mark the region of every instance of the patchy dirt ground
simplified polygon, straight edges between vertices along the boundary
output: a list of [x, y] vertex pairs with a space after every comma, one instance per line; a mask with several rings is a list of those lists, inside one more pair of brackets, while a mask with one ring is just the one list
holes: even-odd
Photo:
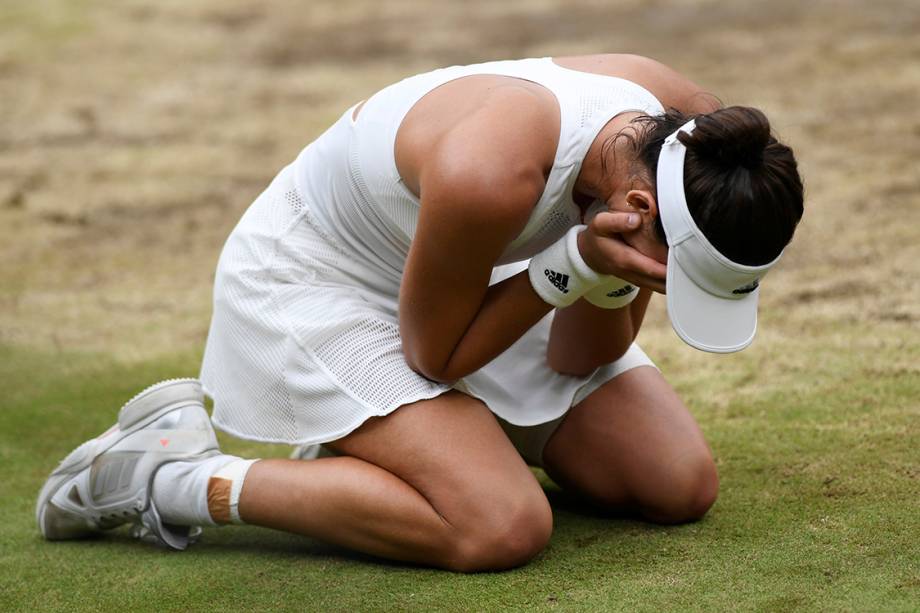
[[[744, 363], [761, 370], [812, 369], [839, 352], [883, 353], [890, 366], [920, 377], [915, 349], [920, 339], [920, 137], [920, 9], [914, 0], [733, 1], [673, 0], [599, 2], [550, 0], [454, 3], [353, 0], [197, 1], [5, 0], [0, 13], [0, 343], [60, 351], [102, 351], [128, 362], [202, 346], [207, 331], [212, 273], [222, 242], [241, 214], [270, 178], [347, 106], [402, 76], [442, 65], [501, 58], [617, 51], [643, 53], [675, 66], [729, 103], [760, 105], [799, 155], [807, 186], [807, 210], [799, 235], [765, 288], [762, 332]], [[721, 366], [685, 348], [669, 330], [660, 299], [642, 340], [663, 364], [684, 373]]]
[[[531, 0], [443, 2], [415, 0], [0, 0], [0, 422], [0, 516], [0, 595], [9, 610], [213, 610], [314, 608], [336, 610], [519, 610], [524, 609], [916, 611], [920, 584], [917, 501], [920, 495], [920, 35], [918, 0]], [[225, 236], [272, 176], [348, 106], [400, 77], [443, 65], [491, 59], [629, 50], [654, 57], [689, 75], [727, 102], [762, 106], [799, 156], [807, 187], [806, 213], [797, 238], [764, 286], [759, 337], [746, 352], [720, 357], [691, 350], [672, 333], [659, 297], [639, 339], [696, 414], [716, 455], [721, 481], [720, 500], [702, 523], [668, 529], [596, 517], [554, 501], [554, 539], [544, 556], [519, 572], [472, 577], [369, 563], [341, 555], [318, 543], [252, 528], [208, 531], [195, 549], [175, 557], [115, 535], [88, 543], [44, 543], [31, 518], [35, 495], [58, 456], [109, 425], [115, 406], [158, 377], [193, 375], [208, 327], [213, 269]], [[248, 457], [267, 457], [288, 452], [222, 437], [224, 450]]]

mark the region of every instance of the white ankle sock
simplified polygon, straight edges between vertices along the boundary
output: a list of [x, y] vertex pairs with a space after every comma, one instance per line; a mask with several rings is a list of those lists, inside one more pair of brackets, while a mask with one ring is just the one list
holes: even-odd
[[[161, 517], [168, 523], [191, 526], [214, 526], [225, 523], [241, 523], [238, 512], [238, 502], [243, 480], [248, 469], [256, 460], [243, 460], [235, 456], [221, 454], [200, 460], [185, 462], [171, 462], [161, 467], [153, 479], [152, 498]], [[213, 496], [214, 485], [208, 485], [219, 473], [223, 476], [216, 483], [220, 486]], [[209, 501], [220, 506], [214, 518], [209, 510]], [[228, 514], [221, 511], [229, 506]]]

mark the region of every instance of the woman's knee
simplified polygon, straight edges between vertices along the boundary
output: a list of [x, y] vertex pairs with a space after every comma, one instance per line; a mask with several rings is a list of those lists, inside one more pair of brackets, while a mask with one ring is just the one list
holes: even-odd
[[448, 567], [459, 572], [471, 572], [508, 569], [524, 564], [541, 552], [546, 546], [552, 533], [552, 511], [541, 489], [538, 495], [503, 496], [479, 503], [486, 503], [489, 508], [481, 508], [470, 514], [475, 520], [464, 526], [454, 526], [451, 540]]
[[716, 467], [708, 450], [702, 450], [680, 459], [656, 479], [656, 486], [636, 501], [641, 511], [646, 518], [657, 523], [672, 524], [691, 522], [701, 519], [713, 505], [718, 495], [719, 483]]

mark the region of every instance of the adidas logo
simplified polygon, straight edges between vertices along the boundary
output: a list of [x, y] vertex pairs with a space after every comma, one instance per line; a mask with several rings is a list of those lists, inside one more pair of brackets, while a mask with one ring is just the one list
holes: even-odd
[[550, 270], [545, 268], [544, 273], [552, 285], [564, 294], [568, 293], [568, 287], [569, 275]]
[[627, 284], [621, 288], [611, 291], [605, 295], [610, 298], [617, 297], [621, 297], [626, 295], [634, 291], [635, 287], [631, 285]]
[[732, 291], [733, 294], [745, 294], [753, 292], [759, 285], [759, 279], [749, 284], [739, 288]]

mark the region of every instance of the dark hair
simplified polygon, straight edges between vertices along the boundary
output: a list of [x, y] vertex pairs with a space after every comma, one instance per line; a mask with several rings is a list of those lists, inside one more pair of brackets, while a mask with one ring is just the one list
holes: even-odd
[[[681, 133], [678, 137], [687, 149], [684, 167], [684, 184], [688, 209], [696, 224], [714, 247], [727, 258], [740, 264], [759, 265], [772, 261], [790, 241], [803, 212], [803, 185], [792, 150], [772, 136], [769, 121], [760, 110], [748, 107], [732, 106], [701, 115], [685, 115], [673, 109], [659, 116], [643, 115], [632, 121], [642, 128], [632, 140], [637, 160], [649, 171], [653, 185], [663, 140], [691, 119], [697, 120], [692, 134]], [[656, 227], [660, 240], [666, 240], [659, 216]]]

